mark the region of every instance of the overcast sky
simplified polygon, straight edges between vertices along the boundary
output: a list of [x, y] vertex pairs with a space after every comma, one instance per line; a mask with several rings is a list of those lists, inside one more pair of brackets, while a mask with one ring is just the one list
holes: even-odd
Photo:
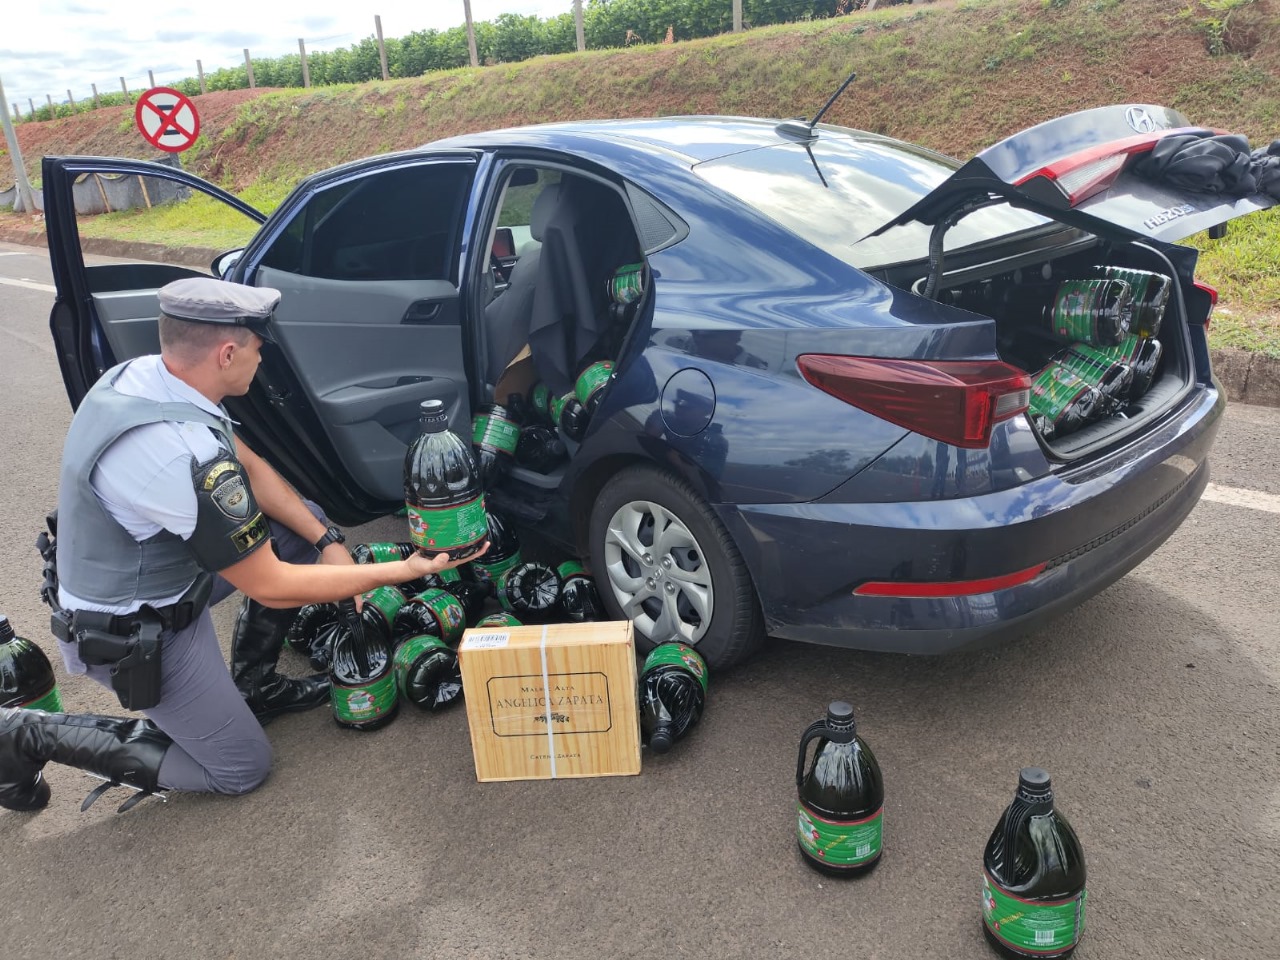
[[[31, 0], [9, 4], [0, 33], [0, 76], [7, 99], [26, 114], [31, 99], [39, 108], [51, 94], [55, 103], [65, 100], [69, 88], [77, 100], [92, 96], [90, 84], [96, 83], [100, 93], [119, 90], [121, 75], [133, 90], [147, 87], [147, 70], [153, 70], [157, 86], [195, 76], [198, 58], [207, 73], [242, 63], [245, 47], [255, 57], [271, 57], [297, 52], [297, 39], [305, 39], [308, 51], [342, 48], [374, 34], [374, 14], [380, 15], [384, 37], [400, 36], [415, 30], [448, 28], [465, 23], [463, 0], [371, 0], [368, 5], [347, 0], [171, 0], [144, 4], [110, 5], [89, 0]], [[470, 0], [475, 21], [493, 20], [502, 13], [533, 14], [546, 17], [573, 10], [573, 0]]]

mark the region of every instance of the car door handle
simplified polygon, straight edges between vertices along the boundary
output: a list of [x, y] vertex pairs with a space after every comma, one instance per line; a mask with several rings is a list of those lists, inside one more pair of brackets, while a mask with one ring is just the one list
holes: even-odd
[[409, 324], [418, 323], [431, 323], [441, 315], [441, 305], [439, 301], [418, 300], [408, 306], [402, 318], [401, 323]]

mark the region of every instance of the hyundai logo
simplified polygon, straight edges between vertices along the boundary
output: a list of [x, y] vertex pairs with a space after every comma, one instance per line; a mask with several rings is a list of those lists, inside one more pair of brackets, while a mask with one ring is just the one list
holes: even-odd
[[1150, 114], [1146, 108], [1140, 107], [1131, 107], [1126, 110], [1125, 116], [1128, 123], [1135, 131], [1141, 134], [1151, 133], [1162, 127]]

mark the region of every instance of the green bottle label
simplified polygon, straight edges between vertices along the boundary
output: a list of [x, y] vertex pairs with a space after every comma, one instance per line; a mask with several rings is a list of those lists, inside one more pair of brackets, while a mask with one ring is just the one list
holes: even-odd
[[1045, 417], [1051, 422], [1056, 422], [1067, 408], [1081, 396], [1092, 388], [1073, 371], [1058, 363], [1051, 363], [1038, 373], [1032, 384], [1029, 406], [1031, 414]]
[[492, 413], [481, 413], [476, 416], [473, 431], [473, 444], [514, 455], [519, 439], [519, 426], [514, 421]]
[[644, 291], [643, 274], [644, 263], [635, 263], [621, 266], [617, 269], [608, 284], [608, 291], [611, 298], [615, 303], [622, 305], [633, 303], [640, 299]]
[[437, 574], [441, 581], [447, 583], [456, 583], [461, 582], [461, 575], [456, 568], [448, 568], [441, 571]]
[[369, 551], [372, 561], [376, 563], [399, 561], [403, 559], [400, 543], [388, 542], [375, 542], [366, 544]]
[[708, 684], [707, 667], [702, 657], [692, 648], [681, 643], [662, 643], [651, 651], [644, 662], [641, 672], [642, 674], [654, 667], [665, 665], [675, 665], [685, 667], [697, 677], [705, 694]]
[[425, 591], [415, 598], [414, 602], [423, 604], [431, 611], [440, 628], [442, 639], [450, 645], [456, 645], [466, 628], [465, 611], [458, 599], [449, 591], [437, 588]]
[[546, 416], [551, 416], [551, 398], [549, 389], [544, 383], [540, 382], [535, 385], [532, 394], [532, 405], [535, 410]]
[[40, 697], [28, 702], [16, 704], [17, 707], [35, 710], [40, 710], [52, 713], [63, 713], [64, 709], [56, 683], [48, 692]]
[[1076, 343], [1070, 348], [1061, 359], [1061, 365], [1070, 370], [1091, 386], [1099, 387], [1115, 367], [1124, 361], [1119, 352], [1121, 348], [1116, 346], [1108, 347], [1096, 347], [1083, 343]]
[[607, 383], [613, 371], [613, 364], [608, 361], [600, 361], [590, 365], [579, 376], [575, 384], [575, 394], [580, 403], [585, 406], [591, 397], [595, 393]]
[[367, 592], [361, 596], [363, 601], [377, 609], [388, 625], [392, 623], [397, 613], [407, 600], [397, 588], [389, 586], [383, 586]]
[[986, 927], [996, 939], [1016, 950], [1032, 953], [1058, 953], [1074, 947], [1084, 933], [1086, 892], [1082, 890], [1077, 896], [1059, 901], [1029, 901], [1020, 899], [1000, 887], [990, 875], [984, 872], [983, 885], [983, 916]]
[[452, 652], [447, 644], [438, 638], [428, 635], [421, 635], [407, 639], [397, 650], [394, 660], [395, 681], [400, 694], [407, 696], [408, 673], [416, 660], [423, 654], [433, 650], [440, 650]]
[[556, 568], [558, 574], [563, 582], [572, 576], [590, 576], [583, 564], [575, 560], [570, 560], [562, 563]]
[[366, 722], [385, 715], [395, 706], [397, 698], [396, 676], [394, 670], [389, 670], [384, 676], [367, 685], [347, 686], [334, 683], [330, 689], [330, 701], [335, 716], [341, 721], [351, 723]]
[[457, 506], [437, 508], [408, 505], [408, 517], [411, 539], [419, 547], [438, 552], [444, 551], [473, 544], [484, 539], [488, 530], [488, 524], [483, 494], [471, 501]]
[[560, 424], [562, 414], [569, 401], [576, 398], [575, 392], [571, 391], [551, 401], [551, 417], [554, 423]]
[[497, 583], [510, 570], [523, 563], [521, 551], [517, 550], [510, 558], [492, 563], [487, 563], [482, 560], [473, 561], [472, 566], [478, 579], [486, 582]]
[[882, 848], [883, 807], [868, 818], [856, 821], [833, 821], [820, 817], [802, 803], [797, 803], [797, 836], [802, 849], [813, 858], [836, 867], [854, 867], [870, 862], [880, 855]]
[[516, 627], [524, 625], [519, 619], [510, 613], [500, 612], [488, 615], [477, 622], [474, 628], [478, 629], [492, 627]]

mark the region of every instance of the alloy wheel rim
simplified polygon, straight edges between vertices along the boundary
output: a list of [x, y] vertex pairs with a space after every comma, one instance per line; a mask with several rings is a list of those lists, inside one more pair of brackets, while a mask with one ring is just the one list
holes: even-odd
[[619, 507], [609, 522], [604, 537], [604, 562], [610, 587], [624, 614], [655, 643], [677, 640], [695, 646], [709, 627], [714, 607], [714, 595], [711, 572], [700, 544], [686, 525], [664, 506], [650, 501], [631, 501]]

